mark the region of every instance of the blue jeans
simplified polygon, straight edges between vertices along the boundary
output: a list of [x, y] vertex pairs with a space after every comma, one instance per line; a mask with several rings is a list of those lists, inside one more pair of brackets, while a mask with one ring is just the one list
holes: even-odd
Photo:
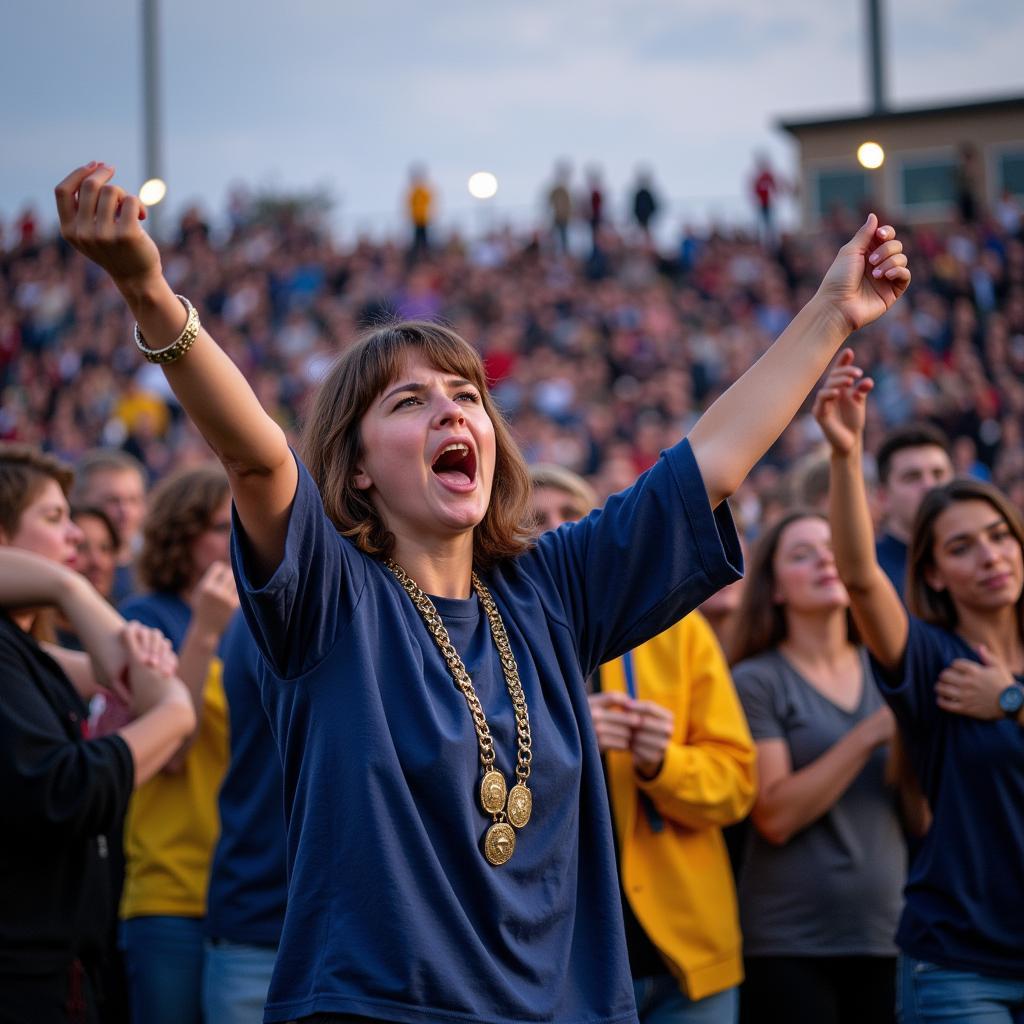
[[738, 1017], [738, 988], [733, 988], [693, 1001], [681, 990], [679, 984], [671, 974], [648, 978], [634, 979], [634, 992], [641, 1024], [736, 1024]]
[[1001, 979], [943, 967], [900, 955], [897, 982], [898, 1019], [903, 1024], [926, 1024], [933, 1021], [954, 1021], [958, 1024], [1024, 1024], [1024, 980]]
[[224, 940], [208, 941], [206, 947], [202, 992], [202, 1001], [205, 1018], [211, 1024], [261, 1024], [276, 956], [276, 948], [239, 944]]
[[132, 1020], [146, 1024], [203, 1024], [201, 998], [204, 940], [204, 923], [202, 919], [171, 916], [141, 916], [125, 920], [121, 926], [121, 939]]

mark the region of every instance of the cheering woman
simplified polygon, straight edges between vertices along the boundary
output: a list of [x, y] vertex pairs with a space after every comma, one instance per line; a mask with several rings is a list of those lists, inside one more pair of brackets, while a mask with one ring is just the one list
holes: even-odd
[[607, 799], [583, 681], [595, 668], [661, 632], [738, 573], [739, 549], [724, 501], [785, 427], [848, 332], [879, 317], [903, 292], [910, 277], [896, 232], [872, 216], [842, 249], [818, 292], [769, 352], [638, 483], [583, 520], [531, 541], [526, 466], [487, 391], [480, 358], [455, 332], [436, 324], [408, 323], [380, 328], [344, 353], [320, 386], [297, 458], [240, 373], [162, 276], [159, 253], [140, 225], [141, 205], [111, 182], [112, 168], [91, 164], [73, 171], [56, 189], [64, 237], [109, 273], [138, 321], [137, 343], [147, 357], [162, 364], [173, 390], [228, 472], [234, 503], [233, 555], [243, 610], [263, 657], [261, 686], [283, 761], [289, 861], [288, 907], [265, 1020], [377, 1021], [635, 1021]]
[[863, 639], [874, 659], [875, 680], [895, 714], [913, 767], [933, 813], [933, 822], [911, 863], [896, 941], [901, 951], [897, 1006], [903, 1023], [944, 1020], [1017, 1024], [1024, 1019], [1024, 856], [1024, 628], [1024, 532], [1019, 513], [997, 489], [971, 479], [954, 480], [927, 493], [918, 509], [909, 546], [906, 596], [910, 614], [877, 561], [861, 468], [865, 400], [871, 386], [846, 350], [816, 398], [815, 413], [832, 447], [831, 516], [836, 559]]

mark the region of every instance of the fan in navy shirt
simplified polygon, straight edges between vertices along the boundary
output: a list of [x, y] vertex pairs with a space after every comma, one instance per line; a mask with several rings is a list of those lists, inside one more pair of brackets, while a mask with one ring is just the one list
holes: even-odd
[[[265, 1021], [336, 1015], [397, 1022], [456, 1020], [470, 1024], [635, 1022], [607, 800], [583, 680], [596, 666], [664, 630], [715, 589], [736, 578], [740, 555], [724, 501], [783, 430], [847, 333], [880, 317], [906, 288], [910, 276], [900, 240], [872, 214], [840, 252], [818, 292], [774, 346], [638, 483], [591, 516], [531, 544], [526, 466], [487, 390], [481, 358], [461, 337], [437, 323], [407, 322], [378, 328], [346, 351], [324, 378], [309, 409], [301, 462], [290, 455], [283, 432], [261, 407], [245, 379], [163, 279], [157, 249], [135, 222], [135, 200], [124, 195], [118, 220], [98, 196], [113, 172], [103, 165], [76, 169], [56, 190], [63, 234], [111, 274], [139, 322], [138, 344], [164, 369], [183, 407], [228, 469], [235, 504], [234, 563], [245, 616], [262, 657], [259, 680], [283, 766], [289, 878], [288, 901]], [[508, 779], [528, 765], [534, 812], [526, 822], [518, 804], [482, 811], [501, 788], [480, 788], [492, 744], [497, 766]], [[484, 832], [498, 825], [503, 839], [485, 858]]]
[[222, 1024], [258, 1020], [264, 1007], [283, 924], [287, 892], [286, 850], [282, 776], [279, 756], [260, 697], [258, 674], [260, 656], [242, 614], [237, 613], [222, 640], [223, 684], [228, 706], [230, 730], [230, 763], [219, 794], [220, 835], [213, 858], [207, 900], [206, 932], [208, 937], [203, 980], [204, 1019]]
[[861, 449], [866, 397], [872, 382], [861, 380], [848, 352], [828, 380], [816, 403], [816, 415], [833, 448], [831, 510], [838, 569], [850, 592], [856, 620], [873, 658], [877, 684], [896, 715], [914, 768], [935, 817], [911, 865], [897, 941], [901, 949], [900, 1013], [904, 1023], [945, 1019], [1017, 1022], [1024, 1013], [1024, 692], [1020, 682], [1024, 667], [1024, 529], [1017, 511], [997, 489], [974, 480], [955, 480], [929, 492], [921, 502], [909, 548], [908, 613], [875, 559], [861, 468]]

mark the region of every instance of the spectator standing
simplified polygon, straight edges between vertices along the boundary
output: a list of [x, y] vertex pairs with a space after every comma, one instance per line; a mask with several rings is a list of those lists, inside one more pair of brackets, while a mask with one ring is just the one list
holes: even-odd
[[767, 245], [773, 245], [776, 237], [775, 220], [775, 201], [781, 190], [781, 185], [772, 169], [770, 161], [766, 154], [761, 153], [756, 156], [754, 173], [751, 183], [751, 192], [758, 213], [763, 242]]
[[424, 169], [417, 165], [410, 169], [410, 181], [406, 198], [407, 212], [413, 231], [411, 257], [415, 259], [427, 255], [431, 249], [430, 230], [434, 214], [435, 196]]
[[866, 653], [857, 646], [849, 617], [849, 597], [836, 571], [828, 522], [822, 514], [794, 509], [778, 520], [755, 544], [736, 630], [734, 677], [757, 747], [760, 784], [739, 885], [746, 972], [741, 1011], [744, 1024], [782, 1020], [820, 1024], [881, 1024], [894, 1021], [896, 949], [892, 938], [898, 916], [906, 861], [895, 792], [886, 782], [887, 747], [893, 735], [893, 717], [872, 684]]
[[[640, 1022], [734, 1024], [738, 1009], [738, 987], [742, 977], [741, 941], [734, 884], [722, 829], [741, 820], [751, 808], [756, 790], [755, 749], [722, 652], [707, 622], [696, 611], [646, 643], [598, 669], [589, 703], [606, 774], [617, 842], [619, 877], [628, 952]], [[597, 498], [582, 479], [558, 466], [532, 466], [533, 507], [540, 529], [553, 529], [587, 515]]]
[[220, 831], [211, 867], [206, 924], [206, 948], [203, 975], [203, 1011], [206, 1024], [256, 1024], [262, 1020], [284, 920], [287, 895], [286, 840], [283, 794], [284, 786], [279, 754], [260, 695], [258, 678], [260, 655], [242, 613], [236, 613], [225, 634], [223, 644], [223, 684], [229, 713], [230, 761], [218, 799]]
[[562, 162], [556, 166], [554, 181], [548, 193], [547, 202], [554, 236], [561, 252], [567, 254], [569, 247], [569, 229], [572, 217], [572, 199], [570, 189], [570, 169], [568, 163]]
[[191, 694], [198, 722], [195, 732], [165, 770], [140, 789], [131, 802], [125, 829], [126, 875], [121, 907], [122, 941], [133, 1019], [153, 1024], [201, 1024], [201, 992], [207, 888], [211, 860], [218, 831], [217, 795], [228, 761], [227, 715], [221, 675], [220, 640], [239, 603], [227, 559], [231, 522], [230, 499], [226, 474], [217, 466], [206, 465], [169, 476], [155, 488], [146, 520], [138, 567], [140, 583], [148, 592], [127, 601], [121, 611], [164, 631], [178, 653], [181, 675]]
[[654, 187], [651, 172], [645, 169], [639, 172], [635, 183], [632, 201], [632, 213], [635, 220], [645, 237], [650, 237], [652, 223], [661, 208]]

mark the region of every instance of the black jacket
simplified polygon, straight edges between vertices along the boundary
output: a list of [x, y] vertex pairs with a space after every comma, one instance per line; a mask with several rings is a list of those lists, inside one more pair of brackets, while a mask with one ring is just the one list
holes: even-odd
[[134, 766], [128, 745], [117, 735], [89, 741], [83, 734], [88, 709], [58, 665], [4, 613], [0, 611], [0, 990], [6, 979], [35, 975], [65, 979], [77, 958], [89, 973], [99, 961], [110, 923], [109, 878], [106, 835], [121, 826], [134, 781]]

